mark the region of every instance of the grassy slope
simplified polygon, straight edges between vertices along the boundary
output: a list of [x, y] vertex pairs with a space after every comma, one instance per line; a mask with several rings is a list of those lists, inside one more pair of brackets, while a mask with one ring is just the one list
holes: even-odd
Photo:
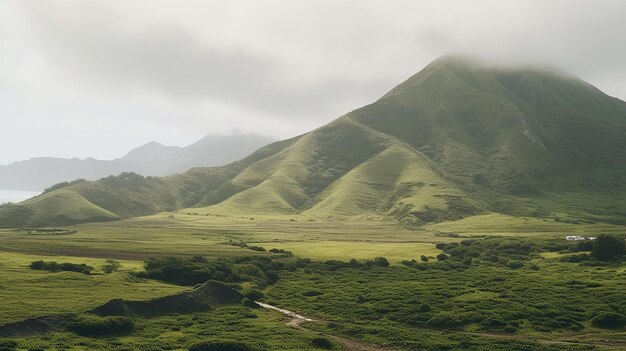
[[[273, 144], [239, 162], [220, 168], [196, 169], [174, 177], [141, 179], [127, 176], [80, 184], [49, 194], [50, 198], [65, 196], [73, 192], [85, 198], [67, 207], [70, 214], [39, 215], [47, 210], [37, 200], [0, 210], [0, 225], [57, 224], [143, 215], [189, 207], [205, 207], [200, 212], [224, 215], [287, 215], [302, 214], [309, 217], [350, 216], [388, 217], [418, 224], [464, 217], [490, 211], [515, 215], [572, 218], [623, 223], [625, 219], [626, 188], [623, 176], [626, 167], [626, 104], [577, 79], [548, 71], [491, 69], [456, 58], [444, 58], [436, 61], [374, 103], [359, 109], [301, 137]], [[99, 208], [110, 212], [98, 217], [86, 210]]]
[[100, 274], [86, 275], [74, 272], [55, 272], [39, 271], [28, 268], [29, 263], [36, 260], [54, 261], [58, 262], [85, 263], [98, 269], [105, 264], [105, 260], [88, 257], [47, 256], [41, 255], [0, 252], [0, 274], [3, 278], [0, 290], [0, 300], [13, 302], [1, 304], [0, 313], [0, 325], [33, 317], [80, 311], [96, 307], [114, 298], [121, 298], [138, 300], [173, 294], [184, 288], [154, 281], [147, 281], [131, 278], [127, 275], [131, 271], [138, 271], [143, 269], [143, 263], [139, 261], [120, 261], [122, 266], [119, 272], [106, 275]]
[[146, 215], [164, 211], [169, 211], [192, 206], [207, 200], [214, 190], [235, 176], [249, 165], [261, 159], [268, 157], [294, 142], [298, 138], [294, 138], [266, 146], [244, 159], [223, 167], [196, 168], [182, 174], [162, 178], [154, 177], [144, 177], [131, 173], [124, 173], [118, 176], [112, 176], [93, 182], [84, 182], [47, 193], [16, 205], [0, 208], [0, 227], [11, 227], [57, 225], [103, 221]]

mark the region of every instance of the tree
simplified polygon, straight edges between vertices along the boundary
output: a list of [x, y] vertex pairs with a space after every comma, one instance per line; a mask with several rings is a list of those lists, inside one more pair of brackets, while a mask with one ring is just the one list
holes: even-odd
[[320, 337], [316, 337], [311, 340], [311, 343], [317, 348], [327, 349], [329, 350], [333, 348], [331, 341], [325, 338]]
[[626, 247], [623, 239], [607, 234], [601, 234], [595, 239], [592, 251], [591, 256], [598, 260], [602, 261], [606, 261], [623, 256], [626, 252]]
[[117, 271], [121, 266], [121, 265], [118, 261], [112, 260], [107, 260], [105, 265], [102, 266], [102, 269], [105, 274], [109, 274]]
[[626, 322], [626, 318], [622, 315], [617, 313], [611, 312], [602, 312], [594, 317], [591, 322], [594, 326], [602, 328], [618, 328], [623, 326]]

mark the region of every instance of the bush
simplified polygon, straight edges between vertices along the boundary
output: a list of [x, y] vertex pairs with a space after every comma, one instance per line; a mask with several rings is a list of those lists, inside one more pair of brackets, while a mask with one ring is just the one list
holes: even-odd
[[438, 313], [431, 318], [428, 322], [429, 325], [439, 327], [454, 327], [460, 325], [461, 321], [457, 315], [451, 312], [442, 311]]
[[626, 317], [621, 314], [613, 312], [602, 312], [594, 317], [591, 321], [593, 326], [604, 328], [618, 328], [624, 326], [626, 323]]
[[244, 297], [241, 302], [243, 306], [250, 308], [258, 308], [260, 307], [256, 302], [251, 299], [247, 297]]
[[267, 250], [263, 247], [259, 246], [248, 246], [248, 249], [255, 251], [264, 252]]
[[15, 341], [11, 340], [0, 340], [0, 351], [12, 351], [16, 349], [18, 345], [19, 344]]
[[292, 256], [293, 254], [292, 252], [287, 250], [275, 248], [273, 248], [269, 250], [269, 252], [277, 254], [281, 254], [289, 256]]
[[418, 310], [421, 312], [430, 312], [432, 308], [431, 307], [431, 306], [425, 303], [423, 303], [419, 306]]
[[523, 267], [524, 265], [521, 261], [513, 260], [512, 260], [507, 263], [507, 266], [512, 269], [517, 269]]
[[508, 325], [503, 328], [503, 332], [508, 333], [513, 333], [517, 332], [518, 329], [516, 327], [509, 325]]
[[329, 350], [333, 348], [332, 342], [329, 340], [325, 338], [320, 337], [316, 337], [311, 340], [312, 345], [317, 348], [327, 349]]
[[435, 257], [440, 261], [444, 261], [448, 259], [449, 257], [449, 256], [443, 253], [439, 254]]
[[429, 260], [429, 258], [427, 256], [423, 255], [421, 255], [420, 260], [423, 262], [428, 262]]
[[194, 346], [189, 347], [188, 351], [253, 351], [254, 349], [247, 345], [243, 343], [232, 341], [215, 341], [213, 342], [205, 342], [193, 345]]
[[261, 299], [265, 296], [263, 292], [257, 289], [252, 289], [252, 290], [245, 292], [244, 296], [254, 301], [260, 300]]
[[601, 261], [606, 261], [623, 256], [626, 252], [626, 247], [623, 239], [612, 235], [605, 234], [601, 234], [595, 239], [591, 255], [591, 256]]
[[440, 250], [444, 250], [448, 245], [449, 244], [443, 243], [437, 243], [435, 246], [436, 248]]
[[589, 260], [590, 256], [589, 255], [585, 253], [580, 253], [582, 254], [567, 255], [560, 258], [561, 262], [578, 263]]
[[384, 257], [377, 257], [372, 260], [368, 260], [364, 263], [368, 266], [388, 267], [390, 265], [389, 264], [388, 260]]
[[45, 270], [53, 272], [62, 271], [66, 271], [77, 272], [89, 275], [94, 268], [85, 264], [63, 263], [59, 263], [52, 261], [46, 262], [42, 260], [31, 262], [30, 267], [31, 269], [40, 270]]
[[66, 322], [65, 327], [67, 330], [83, 336], [98, 336], [130, 333], [134, 331], [135, 323], [131, 318], [120, 316], [110, 316], [104, 317], [88, 314], [81, 314]]
[[107, 260], [105, 265], [102, 266], [102, 269], [105, 274], [109, 274], [118, 271], [118, 270], [121, 266], [121, 265], [118, 261], [112, 260]]

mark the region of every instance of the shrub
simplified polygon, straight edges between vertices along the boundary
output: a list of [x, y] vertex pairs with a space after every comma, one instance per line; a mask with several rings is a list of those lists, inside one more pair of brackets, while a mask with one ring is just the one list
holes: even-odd
[[293, 254], [292, 252], [287, 250], [275, 248], [273, 248], [269, 250], [269, 252], [277, 254], [281, 254], [289, 256], [292, 256]]
[[564, 256], [560, 258], [561, 262], [578, 263], [589, 260], [590, 259], [589, 255], [585, 253], [580, 253], [582, 254], [577, 254]]
[[503, 332], [508, 333], [513, 333], [517, 332], [518, 329], [516, 327], [509, 325], [508, 325], [503, 328]]
[[416, 263], [416, 261], [414, 260], [404, 260], [400, 262], [402, 263], [400, 264], [402, 264], [407, 267], [415, 267]]
[[248, 246], [248, 249], [255, 251], [264, 252], [267, 250], [263, 247], [259, 246]]
[[323, 292], [315, 290], [310, 290], [302, 293], [302, 295], [309, 297], [318, 296], [322, 295], [323, 293]]
[[333, 346], [331, 341], [325, 338], [320, 337], [316, 337], [311, 340], [312, 345], [317, 348], [326, 349], [330, 350]]
[[616, 237], [612, 235], [605, 234], [601, 234], [595, 239], [592, 251], [591, 256], [601, 261], [606, 261], [622, 256], [626, 253], [626, 247], [623, 239]]
[[134, 331], [135, 325], [134, 321], [130, 317], [116, 316], [110, 316], [104, 317], [88, 314], [82, 314], [75, 317], [64, 324], [66, 329], [82, 336], [97, 336], [129, 333]]
[[377, 257], [372, 260], [368, 260], [365, 262], [367, 266], [372, 266], [387, 267], [390, 265], [389, 264], [388, 260], [384, 257]]
[[193, 345], [194, 346], [189, 347], [188, 351], [253, 351], [254, 349], [247, 345], [243, 343], [232, 341], [215, 341], [213, 342], [205, 342]]
[[507, 263], [507, 266], [512, 269], [517, 269], [523, 267], [524, 265], [521, 261], [513, 260], [512, 260]]
[[244, 297], [241, 302], [243, 306], [250, 308], [259, 308], [260, 306], [254, 301], [247, 297]]
[[448, 260], [449, 256], [443, 253], [439, 254], [435, 257], [440, 261]]
[[260, 300], [261, 299], [265, 296], [264, 293], [257, 289], [253, 289], [249, 291], [247, 291], [244, 295], [244, 296], [254, 301]]
[[62, 271], [66, 271], [77, 272], [89, 275], [94, 268], [85, 264], [63, 263], [59, 263], [52, 261], [46, 262], [42, 260], [31, 262], [30, 267], [31, 269], [40, 270], [45, 270], [53, 272]]
[[427, 323], [432, 326], [443, 327], [452, 327], [460, 325], [461, 321], [457, 315], [451, 312], [444, 311], [438, 313], [431, 318]]
[[626, 323], [626, 317], [621, 314], [613, 312], [602, 312], [594, 317], [591, 321], [593, 326], [604, 328], [618, 328], [624, 326]]
[[429, 260], [429, 258], [427, 256], [423, 255], [421, 255], [420, 260], [423, 262], [428, 262]]
[[19, 344], [15, 341], [11, 340], [0, 340], [0, 351], [12, 351], [16, 349], [18, 345]]
[[419, 311], [422, 312], [430, 312], [432, 308], [431, 307], [431, 306], [425, 303], [422, 303], [419, 307]]
[[109, 274], [118, 271], [118, 270], [121, 266], [121, 265], [118, 261], [112, 260], [107, 260], [105, 265], [102, 266], [102, 269], [105, 274]]

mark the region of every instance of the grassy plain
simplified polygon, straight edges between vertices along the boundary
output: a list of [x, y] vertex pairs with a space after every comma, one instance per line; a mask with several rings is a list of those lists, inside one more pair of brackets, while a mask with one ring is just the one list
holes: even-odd
[[105, 274], [97, 270], [91, 275], [74, 272], [52, 272], [33, 270], [27, 266], [33, 261], [38, 260], [77, 263], [84, 263], [98, 269], [106, 263], [104, 259], [89, 257], [63, 256], [51, 256], [0, 251], [0, 302], [0, 325], [21, 320], [28, 318], [54, 314], [74, 312], [86, 310], [96, 307], [114, 298], [121, 298], [135, 300], [142, 300], [172, 294], [180, 291], [186, 288], [151, 280], [137, 279], [129, 276], [129, 272], [143, 270], [143, 262], [137, 261], [122, 260], [120, 270], [114, 273]]
[[[489, 214], [414, 228], [366, 217], [359, 220], [317, 219], [305, 216], [277, 215], [251, 217], [219, 215], [198, 208], [113, 222], [60, 227], [67, 232], [44, 232], [8, 229], [0, 229], [0, 302], [0, 325], [32, 317], [62, 313], [80, 313], [115, 298], [143, 300], [175, 293], [188, 288], [131, 276], [130, 272], [143, 270], [143, 259], [158, 256], [201, 256], [211, 259], [252, 255], [277, 256], [231, 244], [238, 243], [290, 250], [298, 257], [310, 258], [314, 261], [364, 259], [384, 256], [392, 263], [389, 268], [341, 269], [335, 272], [304, 270], [281, 273], [278, 283], [265, 290], [266, 300], [279, 306], [304, 313], [322, 321], [306, 327], [331, 335], [337, 335], [398, 350], [444, 349], [495, 350], [615, 350], [626, 345], [625, 333], [620, 330], [610, 331], [592, 328], [589, 321], [601, 306], [624, 307], [611, 302], [624, 296], [623, 267], [583, 267], [558, 261], [560, 254], [549, 253], [533, 262], [541, 267], [539, 271], [526, 267], [516, 270], [500, 266], [481, 265], [465, 270], [419, 270], [402, 266], [399, 261], [438, 255], [435, 243], [460, 241], [467, 237], [497, 236], [541, 239], [562, 238], [566, 233], [594, 236], [602, 232], [621, 233], [624, 227], [604, 224], [572, 224], [547, 220]], [[199, 341], [218, 339], [242, 340], [261, 349], [316, 350], [310, 343], [314, 333], [288, 328], [284, 318], [273, 312], [230, 306], [208, 312], [136, 319], [136, 330], [133, 334], [100, 338], [92, 338], [61, 332], [17, 338], [21, 349], [44, 347], [50, 350], [110, 349], [115, 350], [182, 350]], [[97, 267], [94, 275], [66, 272], [32, 271], [27, 265], [34, 260], [81, 263]], [[542, 331], [546, 316], [540, 313], [548, 307], [583, 326], [585, 331]], [[516, 323], [515, 333], [502, 333], [501, 326], [489, 327], [475, 316], [485, 311], [495, 311]], [[450, 329], [430, 326], [426, 322], [436, 314], [451, 310], [465, 322]], [[106, 275], [97, 270], [107, 259], [117, 259], [123, 265], [120, 271]], [[320, 290], [320, 296], [302, 296], [304, 290]], [[417, 310], [424, 303], [432, 309], [422, 313]], [[615, 342], [616, 348], [603, 341], [609, 338]], [[357, 302], [361, 294], [365, 301]]]

